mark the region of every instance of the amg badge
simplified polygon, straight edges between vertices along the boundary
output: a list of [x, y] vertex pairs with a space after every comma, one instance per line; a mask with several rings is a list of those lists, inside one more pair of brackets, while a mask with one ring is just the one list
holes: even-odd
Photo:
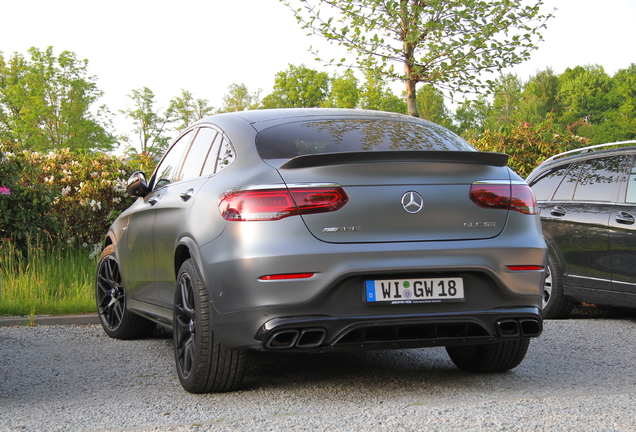
[[361, 227], [359, 226], [353, 226], [349, 227], [327, 227], [323, 229], [323, 232], [344, 232], [361, 231]]
[[496, 227], [496, 222], [492, 221], [493, 222], [465, 222], [464, 225], [465, 228], [491, 228]]

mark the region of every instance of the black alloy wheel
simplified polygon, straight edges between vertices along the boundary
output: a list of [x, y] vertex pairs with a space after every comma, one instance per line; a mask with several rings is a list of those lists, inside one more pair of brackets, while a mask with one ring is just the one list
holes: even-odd
[[177, 287], [177, 296], [174, 307], [174, 314], [173, 333], [177, 366], [183, 378], [187, 380], [191, 376], [194, 361], [195, 347], [197, 337], [196, 314], [194, 300], [194, 293], [192, 285], [192, 281], [186, 272], [180, 276]]
[[100, 320], [105, 332], [111, 337], [119, 339], [132, 339], [148, 336], [154, 329], [156, 324], [127, 310], [126, 305], [126, 292], [113, 245], [109, 245], [104, 250], [99, 259], [96, 280], [96, 302]]
[[177, 373], [184, 390], [193, 393], [222, 392], [237, 390], [241, 385], [245, 374], [247, 357], [247, 350], [230, 350], [225, 348], [220, 344], [215, 336], [211, 326], [210, 307], [207, 290], [199, 278], [191, 258], [183, 263], [178, 274], [173, 315], [173, 344]]

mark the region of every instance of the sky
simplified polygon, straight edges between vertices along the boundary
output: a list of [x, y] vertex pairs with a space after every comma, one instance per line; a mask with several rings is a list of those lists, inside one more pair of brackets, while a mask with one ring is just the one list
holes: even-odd
[[[46, 48], [52, 45], [56, 55], [65, 50], [74, 52], [79, 59], [88, 59], [88, 74], [97, 77], [97, 87], [105, 93], [98, 103], [107, 105], [117, 116], [115, 126], [118, 134], [131, 132], [119, 111], [131, 106], [128, 96], [133, 89], [148, 87], [156, 94], [157, 108], [167, 108], [171, 98], [180, 95], [182, 89], [190, 91], [195, 98], [207, 99], [213, 107], [219, 107], [230, 83], [245, 84], [252, 93], [261, 88], [263, 97], [271, 92], [276, 73], [287, 69], [289, 64], [302, 65], [319, 70], [325, 69], [308, 50], [309, 45], [320, 46], [322, 54], [339, 49], [300, 28], [292, 14], [279, 0], [184, 0], [176, 1], [154, 0], [112, 0], [105, 2], [81, 0], [0, 0], [2, 13], [0, 20], [0, 49], [6, 58], [17, 52], [26, 55], [29, 47]], [[636, 21], [636, 0], [544, 0], [544, 13], [557, 8], [543, 33], [544, 40], [528, 61], [509, 70], [525, 80], [540, 70], [551, 67], [557, 75], [569, 67], [591, 64], [601, 64], [610, 75], [636, 62], [636, 49], [633, 44], [633, 26]], [[330, 75], [336, 70], [327, 68]]]

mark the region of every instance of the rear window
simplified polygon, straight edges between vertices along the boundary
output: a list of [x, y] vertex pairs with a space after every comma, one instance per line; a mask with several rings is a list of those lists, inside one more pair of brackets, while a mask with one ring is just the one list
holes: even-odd
[[425, 150], [430, 151], [476, 151], [469, 143], [446, 129], [431, 123], [415, 123], [385, 120], [353, 119], [337, 119], [317, 121], [288, 123], [271, 127], [262, 131], [258, 134], [256, 142], [259, 155], [264, 159], [290, 159], [300, 155], [346, 152]]

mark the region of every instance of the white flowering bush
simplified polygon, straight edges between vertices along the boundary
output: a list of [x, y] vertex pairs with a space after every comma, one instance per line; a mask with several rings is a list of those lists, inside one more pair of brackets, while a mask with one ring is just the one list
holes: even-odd
[[8, 144], [0, 144], [0, 212], [0, 241], [23, 242], [27, 237], [44, 236], [56, 244], [85, 247], [92, 256], [101, 243], [108, 227], [117, 216], [132, 203], [126, 192], [127, 179], [136, 168], [122, 157], [102, 154], [75, 154], [67, 150], [42, 154], [15, 150]]

